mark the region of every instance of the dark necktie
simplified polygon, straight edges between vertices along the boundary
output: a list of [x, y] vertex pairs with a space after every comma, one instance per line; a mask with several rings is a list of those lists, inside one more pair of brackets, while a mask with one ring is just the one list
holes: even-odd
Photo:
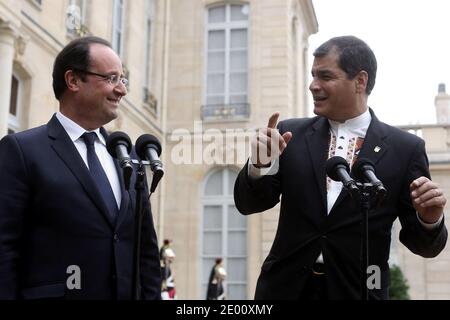
[[113, 191], [106, 174], [102, 167], [100, 162], [95, 151], [94, 143], [97, 138], [97, 134], [94, 132], [87, 132], [82, 135], [87, 148], [87, 160], [89, 168], [90, 173], [97, 187], [101, 194], [110, 214], [114, 222], [116, 218], [118, 213], [118, 209], [116, 200]]

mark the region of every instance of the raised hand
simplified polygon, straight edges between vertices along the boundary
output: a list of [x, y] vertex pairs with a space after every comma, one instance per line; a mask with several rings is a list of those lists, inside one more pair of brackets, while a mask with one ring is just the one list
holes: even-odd
[[279, 114], [277, 111], [269, 119], [267, 127], [258, 130], [257, 134], [253, 138], [251, 143], [252, 145], [252, 154], [251, 161], [254, 166], [259, 167], [265, 167], [270, 166], [272, 160], [281, 155], [281, 154], [287, 146], [292, 137], [292, 132], [285, 132], [282, 136], [276, 128], [278, 122]]

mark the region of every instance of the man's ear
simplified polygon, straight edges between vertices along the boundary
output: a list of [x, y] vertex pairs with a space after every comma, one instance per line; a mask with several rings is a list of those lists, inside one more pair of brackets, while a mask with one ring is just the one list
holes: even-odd
[[79, 84], [81, 80], [76, 73], [75, 74], [73, 70], [67, 70], [64, 75], [65, 80], [68, 90], [74, 92], [78, 92], [79, 90]]
[[365, 93], [366, 91], [367, 86], [368, 82], [368, 74], [366, 71], [362, 70], [355, 76], [355, 88], [357, 93]]

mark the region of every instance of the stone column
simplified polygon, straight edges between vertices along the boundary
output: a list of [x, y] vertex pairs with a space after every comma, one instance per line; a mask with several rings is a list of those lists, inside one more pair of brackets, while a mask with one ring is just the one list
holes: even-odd
[[15, 33], [9, 24], [2, 21], [0, 21], [0, 138], [7, 134], [8, 126], [8, 121], [10, 105], [11, 84], [13, 68], [14, 50]]

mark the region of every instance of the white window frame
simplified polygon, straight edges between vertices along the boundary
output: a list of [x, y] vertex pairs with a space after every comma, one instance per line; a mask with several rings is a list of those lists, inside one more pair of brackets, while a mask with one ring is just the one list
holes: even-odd
[[[199, 293], [198, 299], [205, 299], [206, 295], [206, 291], [204, 289], [204, 285], [208, 283], [203, 282], [203, 275], [206, 273], [208, 277], [213, 265], [203, 268], [203, 260], [221, 257], [223, 260], [223, 266], [228, 273], [228, 260], [234, 258], [245, 259], [245, 272], [248, 273], [248, 248], [247, 244], [248, 230], [248, 223], [245, 228], [237, 228], [229, 229], [228, 224], [229, 206], [235, 206], [233, 194], [228, 194], [229, 184], [229, 173], [233, 171], [231, 168], [221, 168], [211, 172], [205, 177], [202, 188], [202, 211], [200, 225], [201, 232], [200, 239], [200, 256], [199, 271], [200, 271], [198, 279]], [[221, 242], [222, 244], [220, 256], [212, 255], [207, 255], [203, 254], [204, 234], [205, 233], [203, 221], [204, 222], [205, 206], [219, 206], [223, 209], [221, 215], [222, 220], [221, 225], [221, 229], [207, 229], [211, 232], [218, 231], [221, 233]], [[228, 238], [230, 232], [237, 232], [245, 232], [246, 246], [246, 255], [229, 255]], [[218, 172], [222, 172], [222, 195], [205, 195], [207, 183], [212, 176]], [[228, 275], [225, 281], [224, 289], [227, 299], [232, 299], [234, 298], [229, 296], [228, 287], [231, 285], [244, 285], [246, 299], [248, 299], [247, 293], [248, 285], [248, 276], [246, 277], [246, 281], [230, 281]]]
[[[14, 132], [18, 132], [22, 130], [21, 120], [22, 110], [22, 97], [23, 85], [23, 81], [20, 76], [18, 76], [14, 71], [13, 73], [13, 77], [17, 78], [18, 84], [17, 93], [17, 97], [16, 104], [17, 102], [16, 111], [16, 115], [14, 115], [8, 112], [8, 129], [14, 131]], [[8, 107], [10, 108], [10, 106], [8, 103]]]
[[[205, 20], [205, 47], [204, 52], [205, 61], [204, 84], [204, 91], [203, 104], [208, 106], [208, 97], [216, 95], [212, 94], [208, 94], [208, 75], [213, 74], [209, 72], [208, 68], [209, 64], [208, 58], [209, 48], [209, 31], [225, 31], [225, 62], [224, 75], [225, 79], [224, 84], [224, 105], [230, 105], [230, 82], [231, 74], [230, 65], [231, 47], [230, 49], [231, 41], [231, 31], [235, 29], [247, 29], [247, 45], [246, 49], [247, 55], [247, 69], [241, 73], [246, 73], [247, 77], [247, 91], [243, 92], [233, 92], [234, 95], [239, 94], [246, 95], [247, 104], [249, 100], [249, 51], [250, 41], [249, 37], [250, 13], [247, 20], [235, 21], [231, 21], [231, 6], [236, 5], [249, 6], [249, 3], [231, 3], [227, 4], [223, 4], [210, 6], [206, 7]], [[219, 23], [211, 23], [208, 21], [210, 8], [225, 7], [226, 14], [225, 15], [225, 22]]]
[[[119, 57], [123, 58], [124, 38], [125, 17], [126, 5], [126, 0], [113, 0], [113, 12], [112, 35], [112, 44], [113, 50], [115, 50]], [[120, 20], [123, 24], [119, 25], [119, 21], [118, 14], [122, 15]], [[119, 39], [118, 34], [120, 34], [120, 42]], [[122, 4], [119, 2], [122, 1]]]

